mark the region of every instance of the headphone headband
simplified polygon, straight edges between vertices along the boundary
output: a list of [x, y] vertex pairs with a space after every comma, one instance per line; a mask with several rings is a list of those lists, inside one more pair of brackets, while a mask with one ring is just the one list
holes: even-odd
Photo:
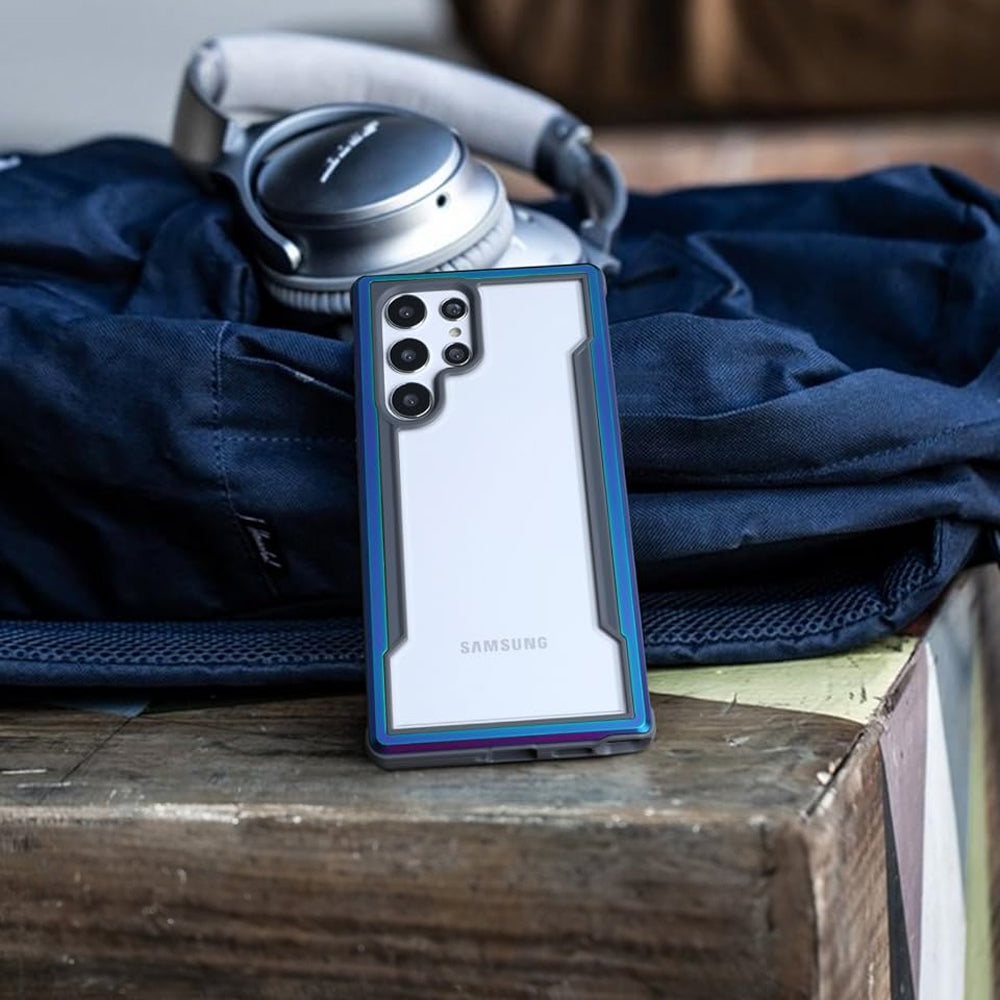
[[624, 214], [626, 191], [612, 159], [589, 148], [590, 130], [559, 104], [527, 88], [478, 71], [428, 57], [368, 43], [293, 33], [274, 32], [220, 37], [205, 42], [193, 56], [186, 71], [176, 115], [173, 138], [173, 150], [193, 168], [211, 169], [225, 150], [231, 112], [260, 112], [279, 115], [321, 104], [346, 103], [390, 105], [422, 114], [452, 126], [476, 149], [520, 169], [531, 171], [552, 187], [575, 197], [586, 219], [580, 232], [598, 263], [608, 264], [611, 241]]

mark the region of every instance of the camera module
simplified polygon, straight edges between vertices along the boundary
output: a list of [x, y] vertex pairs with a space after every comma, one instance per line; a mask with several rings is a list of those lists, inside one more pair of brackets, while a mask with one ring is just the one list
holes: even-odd
[[409, 329], [419, 324], [426, 317], [426, 307], [424, 303], [419, 297], [412, 295], [403, 295], [396, 298], [389, 303], [386, 312], [389, 322], [398, 328]]
[[443, 354], [445, 361], [449, 364], [455, 366], [460, 366], [466, 364], [470, 357], [470, 350], [465, 344], [459, 343], [452, 343], [445, 348]]
[[405, 383], [394, 390], [391, 396], [391, 404], [394, 410], [401, 416], [412, 419], [421, 416], [429, 410], [432, 399], [430, 391], [424, 386], [418, 383]]
[[398, 371], [408, 373], [417, 371], [425, 365], [429, 359], [429, 351], [425, 344], [414, 338], [407, 338], [394, 343], [389, 350], [389, 360], [392, 367]]
[[464, 316], [467, 310], [466, 304], [462, 299], [453, 297], [446, 300], [441, 304], [440, 311], [443, 316], [449, 320], [457, 320]]

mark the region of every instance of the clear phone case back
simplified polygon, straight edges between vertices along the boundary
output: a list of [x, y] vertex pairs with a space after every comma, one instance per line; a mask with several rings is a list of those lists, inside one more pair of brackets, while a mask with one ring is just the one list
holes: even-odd
[[[355, 285], [359, 449], [368, 646], [369, 748], [381, 764], [392, 767], [621, 752], [642, 748], [652, 734], [639, 623], [601, 273], [587, 265], [564, 267], [364, 278]], [[395, 308], [412, 321], [402, 296], [416, 296], [426, 315], [401, 329], [392, 322]]]

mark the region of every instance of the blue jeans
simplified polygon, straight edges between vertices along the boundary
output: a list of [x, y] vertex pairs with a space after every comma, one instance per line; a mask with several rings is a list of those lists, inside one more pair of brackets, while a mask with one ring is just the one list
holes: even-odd
[[[1000, 521], [1000, 199], [948, 171], [913, 167], [841, 181], [707, 189], [633, 198], [619, 244], [623, 272], [609, 283], [609, 304], [634, 536], [650, 662], [714, 662], [811, 655], [833, 651], [891, 632], [922, 612], [970, 560], [993, 558]], [[228, 204], [196, 188], [164, 148], [134, 141], [106, 141], [45, 157], [28, 157], [0, 174], [0, 623], [0, 681], [162, 683], [222, 682], [343, 676], [357, 671], [359, 578], [350, 345], [315, 320], [306, 321], [264, 301], [234, 233]]]

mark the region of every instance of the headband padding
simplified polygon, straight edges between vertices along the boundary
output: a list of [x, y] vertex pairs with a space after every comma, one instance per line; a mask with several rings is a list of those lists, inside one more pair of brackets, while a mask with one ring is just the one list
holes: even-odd
[[534, 170], [538, 142], [554, 117], [567, 115], [559, 104], [531, 90], [484, 73], [425, 56], [360, 42], [300, 34], [278, 32], [227, 36], [206, 43], [193, 60], [189, 78], [202, 96], [222, 112], [255, 111], [282, 114], [316, 105], [332, 103], [364, 103], [389, 105], [411, 110], [455, 127], [473, 148], [527, 171]]

